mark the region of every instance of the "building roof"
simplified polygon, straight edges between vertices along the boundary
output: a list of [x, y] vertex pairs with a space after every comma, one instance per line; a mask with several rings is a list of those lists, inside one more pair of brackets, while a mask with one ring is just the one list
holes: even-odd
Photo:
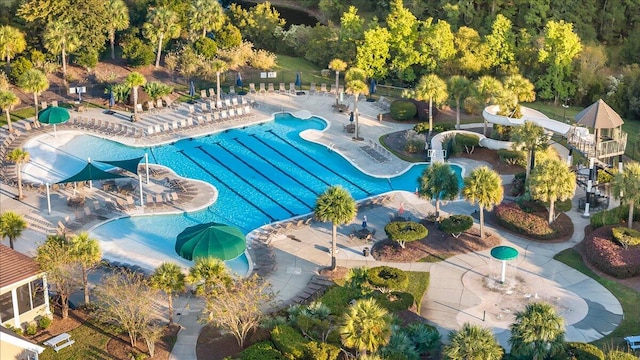
[[624, 122], [618, 114], [608, 105], [601, 99], [586, 108], [575, 116], [576, 123], [595, 129], [612, 129], [621, 126]]
[[[6, 342], [37, 353], [40, 354], [43, 352], [45, 348], [38, 345], [29, 340], [2, 326], [0, 326], [0, 342]], [[2, 348], [0, 345], [0, 349]]]
[[43, 272], [35, 260], [4, 245], [0, 244], [0, 288], [2, 288], [37, 275]]

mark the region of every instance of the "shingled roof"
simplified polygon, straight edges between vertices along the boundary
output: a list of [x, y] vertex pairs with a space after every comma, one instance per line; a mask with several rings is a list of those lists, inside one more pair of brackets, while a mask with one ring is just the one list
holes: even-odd
[[0, 244], [0, 289], [25, 279], [27, 279], [43, 272], [35, 260], [4, 245]]

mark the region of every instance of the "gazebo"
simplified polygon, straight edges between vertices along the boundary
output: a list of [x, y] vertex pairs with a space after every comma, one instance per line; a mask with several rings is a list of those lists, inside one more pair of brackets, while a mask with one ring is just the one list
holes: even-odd
[[568, 133], [567, 136], [569, 146], [581, 152], [585, 157], [598, 159], [598, 160], [611, 165], [612, 159], [616, 156], [624, 154], [626, 147], [627, 137], [627, 133], [621, 130], [624, 122], [618, 114], [608, 105], [601, 99], [596, 102], [579, 113], [575, 116], [576, 124]]

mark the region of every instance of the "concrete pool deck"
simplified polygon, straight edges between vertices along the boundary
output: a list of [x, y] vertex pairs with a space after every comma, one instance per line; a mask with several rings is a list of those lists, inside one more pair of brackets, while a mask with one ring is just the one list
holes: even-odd
[[[569, 241], [559, 244], [545, 244], [528, 241], [504, 232], [500, 233], [503, 244], [516, 247], [520, 252], [516, 272], [535, 275], [523, 297], [536, 299], [535, 294], [545, 294], [537, 288], [553, 288], [558, 290], [555, 300], [561, 303], [563, 291], [577, 294], [582, 300], [573, 308], [562, 305], [566, 311], [585, 315], [580, 319], [572, 319], [567, 328], [567, 339], [571, 341], [592, 341], [612, 332], [622, 319], [622, 310], [617, 300], [598, 283], [553, 259], [553, 255], [580, 242], [584, 236], [583, 229], [588, 222], [573, 210], [567, 214], [574, 220], [575, 232]], [[388, 264], [408, 270], [431, 272], [431, 279], [427, 294], [422, 302], [421, 315], [437, 326], [444, 336], [450, 330], [459, 328], [465, 321], [475, 322], [493, 329], [502, 345], [508, 348], [507, 340], [509, 333], [505, 326], [506, 317], [521, 305], [506, 302], [504, 294], [500, 303], [493, 292], [478, 284], [472, 274], [484, 274], [491, 271], [491, 260], [487, 251], [456, 256], [439, 263]], [[394, 175], [405, 170], [410, 164], [387, 154], [377, 146], [379, 137], [387, 133], [412, 128], [411, 124], [400, 124], [377, 121], [377, 114], [383, 112], [372, 103], [360, 101], [360, 132], [365, 142], [355, 142], [343, 128], [349, 121], [348, 114], [336, 112], [332, 106], [335, 102], [335, 96], [317, 94], [298, 96], [282, 95], [250, 96], [258, 104], [253, 110], [256, 117], [251, 123], [267, 120], [276, 112], [286, 111], [294, 113], [303, 110], [326, 119], [331, 124], [325, 132], [309, 131], [304, 134], [305, 138], [321, 143], [340, 153], [365, 172], [377, 176]], [[316, 223], [289, 232], [271, 243], [276, 267], [267, 277], [279, 300], [285, 301], [293, 298], [303, 291], [318, 269], [329, 264], [330, 224]], [[378, 238], [382, 238], [383, 229], [390, 216], [404, 203], [406, 215], [419, 219], [434, 210], [432, 204], [419, 198], [412, 193], [400, 192], [386, 205], [370, 207], [360, 213], [353, 223], [340, 227], [338, 241], [340, 251], [337, 255], [339, 265], [349, 267], [376, 266], [385, 264], [363, 256], [363, 247], [372, 245], [352, 240], [348, 236], [352, 229], [359, 226], [362, 215], [367, 215], [369, 226], [377, 229]], [[203, 305], [199, 299], [182, 295], [174, 303], [177, 314], [176, 321], [183, 326], [173, 350], [171, 359], [195, 359], [195, 346], [201, 327], [197, 320]], [[54, 205], [56, 218], [48, 217], [44, 196], [31, 190], [24, 201], [13, 200], [17, 189], [0, 183], [0, 208], [13, 210], [35, 219], [52, 222], [67, 215], [74, 216], [63, 199]], [[46, 239], [44, 233], [29, 229], [16, 242], [17, 250], [32, 255], [36, 247]], [[459, 200], [442, 206], [445, 212], [471, 214], [476, 208]], [[221, 128], [193, 128], [180, 135], [163, 138], [163, 142], [177, 140], [178, 136], [195, 137]], [[380, 164], [360, 146], [369, 145], [388, 160]], [[116, 138], [131, 145], [143, 146], [156, 139]], [[97, 110], [90, 110], [85, 115], [113, 120], [113, 116]], [[477, 161], [455, 161], [468, 172], [478, 165]], [[147, 126], [155, 121], [153, 115], [135, 125]], [[182, 206], [188, 211], [197, 205], [186, 202]], [[227, 124], [233, 127], [244, 126], [250, 123]], [[575, 199], [583, 195], [578, 188]], [[0, 141], [7, 135], [5, 130]], [[157, 214], [163, 210], [153, 209]], [[97, 221], [86, 226], [97, 225]]]

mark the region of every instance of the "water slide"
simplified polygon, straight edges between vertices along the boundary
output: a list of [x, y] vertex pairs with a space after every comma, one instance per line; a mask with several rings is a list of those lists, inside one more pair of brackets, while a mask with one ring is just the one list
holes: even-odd
[[521, 107], [522, 118], [512, 118], [497, 114], [499, 110], [499, 105], [492, 105], [486, 107], [483, 112], [483, 116], [486, 121], [493, 124], [505, 125], [508, 126], [521, 125], [526, 121], [531, 121], [548, 130], [561, 135], [566, 136], [572, 126], [563, 122], [557, 121], [549, 118], [542, 113], [536, 110], [522, 106]]

